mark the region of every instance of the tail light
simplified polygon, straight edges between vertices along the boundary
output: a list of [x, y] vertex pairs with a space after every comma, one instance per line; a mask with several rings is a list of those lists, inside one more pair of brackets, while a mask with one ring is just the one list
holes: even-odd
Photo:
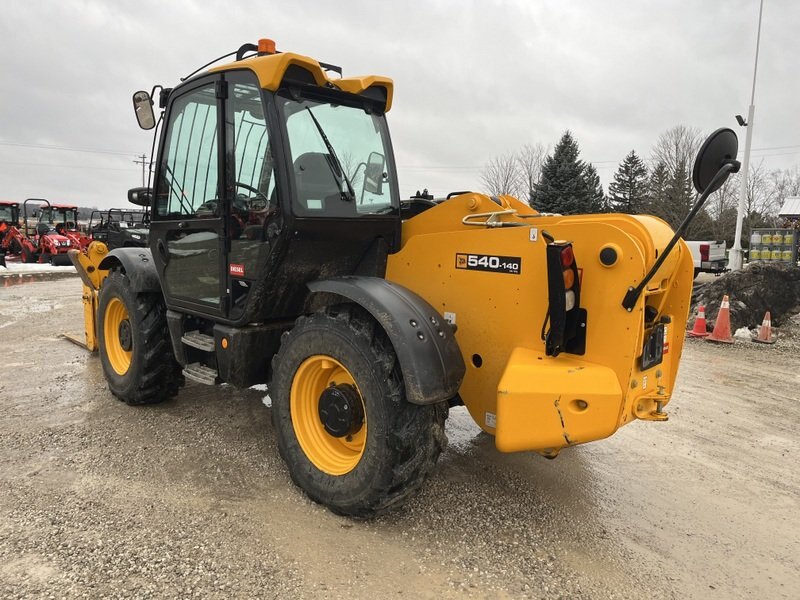
[[709, 261], [709, 256], [710, 244], [700, 244], [699, 247], [700, 256], [701, 262], [705, 262]]
[[546, 252], [548, 279], [548, 296], [549, 302], [548, 311], [542, 329], [542, 338], [545, 342], [546, 355], [555, 356], [562, 352], [581, 354], [585, 353], [586, 310], [580, 309], [580, 283], [579, 274], [571, 242], [549, 241]]

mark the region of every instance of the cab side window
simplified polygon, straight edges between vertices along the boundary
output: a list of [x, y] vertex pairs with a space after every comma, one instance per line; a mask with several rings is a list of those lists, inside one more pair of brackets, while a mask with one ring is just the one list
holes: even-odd
[[276, 211], [277, 203], [274, 192], [275, 186], [272, 155], [260, 87], [253, 76], [242, 73], [229, 74], [229, 101], [228, 123], [229, 145], [233, 146], [233, 167], [234, 191], [231, 210], [235, 230], [237, 225], [242, 228], [242, 233], [250, 237], [262, 235], [256, 230], [261, 229], [270, 215]]
[[168, 135], [162, 160], [157, 188], [156, 213], [163, 218], [212, 217], [219, 216], [221, 210], [218, 194], [218, 161], [217, 144], [218, 107], [214, 84], [208, 84], [185, 94], [173, 102], [167, 127]]

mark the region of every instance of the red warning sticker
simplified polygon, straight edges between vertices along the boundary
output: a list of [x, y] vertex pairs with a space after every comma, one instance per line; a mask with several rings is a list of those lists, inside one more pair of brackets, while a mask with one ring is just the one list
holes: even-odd
[[237, 264], [231, 263], [229, 266], [229, 272], [231, 276], [244, 277], [245, 273], [244, 264]]

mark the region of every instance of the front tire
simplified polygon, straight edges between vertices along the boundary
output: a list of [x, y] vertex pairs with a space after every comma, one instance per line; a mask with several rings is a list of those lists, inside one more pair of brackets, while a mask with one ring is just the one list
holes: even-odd
[[160, 295], [152, 293], [134, 293], [127, 275], [119, 271], [113, 271], [104, 281], [99, 293], [98, 316], [98, 330], [99, 352], [104, 373], [111, 392], [121, 400], [130, 405], [158, 403], [175, 396], [183, 383], [180, 367], [174, 357], [166, 321], [166, 310]]
[[368, 518], [399, 507], [419, 489], [432, 470], [447, 442], [443, 427], [448, 411], [446, 402], [431, 406], [414, 405], [406, 401], [402, 375], [394, 350], [385, 334], [368, 313], [354, 305], [341, 305], [299, 319], [293, 329], [284, 335], [280, 349], [273, 359], [270, 389], [273, 404], [272, 416], [281, 455], [287, 464], [292, 478], [310, 497], [338, 514], [362, 518]]

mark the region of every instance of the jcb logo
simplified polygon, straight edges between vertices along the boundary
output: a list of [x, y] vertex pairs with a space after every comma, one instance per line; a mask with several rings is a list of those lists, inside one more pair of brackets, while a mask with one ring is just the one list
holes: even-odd
[[467, 267], [467, 255], [465, 254], [457, 254], [456, 259], [456, 268], [460, 268], [463, 269]]

